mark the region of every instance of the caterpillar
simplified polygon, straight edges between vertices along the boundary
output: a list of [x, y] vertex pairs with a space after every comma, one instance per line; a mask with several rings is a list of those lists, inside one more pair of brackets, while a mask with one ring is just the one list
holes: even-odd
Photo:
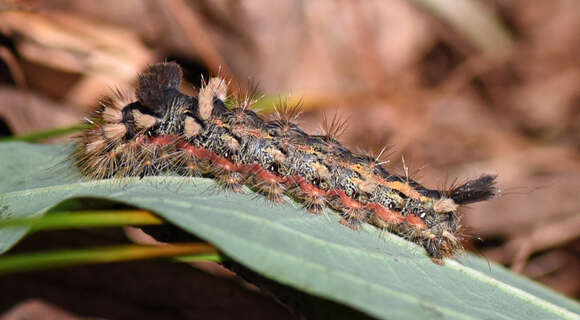
[[484, 175], [460, 185], [440, 190], [429, 189], [408, 177], [390, 173], [378, 158], [350, 151], [335, 138], [342, 124], [335, 118], [327, 127], [326, 135], [309, 135], [296, 124], [302, 106], [279, 103], [275, 115], [270, 121], [251, 109], [257, 100], [251, 95], [228, 97], [228, 83], [220, 77], [213, 77], [203, 83], [196, 96], [189, 96], [179, 91], [183, 73], [179, 65], [173, 62], [164, 62], [153, 65], [139, 76], [134, 98], [119, 92], [112, 97], [101, 101], [99, 109], [90, 121], [91, 127], [77, 137], [73, 160], [83, 176], [90, 179], [103, 179], [135, 176], [140, 177], [163, 174], [172, 174], [189, 177], [210, 177], [226, 190], [241, 192], [244, 185], [275, 202], [283, 202], [286, 195], [294, 199], [312, 214], [318, 214], [327, 207], [339, 213], [341, 224], [356, 230], [363, 222], [396, 234], [425, 248], [434, 262], [441, 264], [462, 249], [461, 241], [466, 238], [459, 208], [467, 204], [487, 200], [497, 195], [495, 175]]

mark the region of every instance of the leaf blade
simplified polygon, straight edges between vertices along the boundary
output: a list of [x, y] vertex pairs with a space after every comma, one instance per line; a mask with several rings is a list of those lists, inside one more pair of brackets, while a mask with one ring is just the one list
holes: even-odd
[[[28, 213], [42, 214], [61, 201], [75, 197], [93, 197], [114, 200], [154, 212], [170, 222], [212, 243], [228, 256], [265, 276], [305, 291], [343, 303], [379, 318], [416, 319], [440, 317], [452, 319], [528, 319], [530, 314], [543, 318], [558, 318], [575, 319], [580, 309], [576, 303], [527, 280], [518, 278], [497, 265], [492, 264], [491, 272], [486, 270], [488, 264], [472, 256], [461, 257], [462, 264], [449, 261], [444, 268], [433, 264], [421, 248], [396, 236], [387, 234], [384, 240], [376, 229], [367, 226], [360, 232], [351, 231], [337, 224], [338, 217], [332, 214], [315, 216], [308, 214], [292, 203], [276, 207], [249, 196], [207, 191], [213, 186], [212, 180], [175, 177], [148, 177], [140, 180], [131, 178], [120, 181], [70, 181], [59, 176], [47, 181], [35, 181], [40, 172], [36, 170], [27, 176], [26, 182], [0, 186], [5, 193], [0, 196], [0, 206], [5, 205], [13, 215], [24, 216]], [[14, 174], [27, 175], [28, 169], [15, 164], [22, 156], [41, 151], [55, 163], [61, 163], [66, 155], [62, 153], [62, 147], [49, 147], [24, 144], [0, 145], [0, 157], [10, 162]], [[6, 249], [17, 237], [7, 236], [5, 228], [0, 231], [0, 245]], [[3, 156], [8, 149], [15, 155]]]

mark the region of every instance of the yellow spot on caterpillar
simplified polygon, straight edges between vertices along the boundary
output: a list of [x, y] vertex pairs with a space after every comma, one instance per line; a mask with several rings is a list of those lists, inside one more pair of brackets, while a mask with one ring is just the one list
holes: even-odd
[[124, 124], [108, 124], [103, 127], [103, 133], [105, 137], [106, 138], [110, 140], [116, 139], [120, 139], [121, 138], [126, 134], [127, 130]]
[[434, 207], [433, 207], [436, 212], [442, 213], [451, 212], [455, 212], [458, 208], [458, 206], [453, 199], [447, 198], [442, 198], [435, 202]]
[[377, 186], [377, 182], [373, 178], [369, 177], [367, 179], [363, 180], [358, 184], [358, 188], [364, 192], [369, 193], [369, 194], [373, 193]]
[[275, 148], [268, 148], [267, 151], [269, 153], [273, 156], [275, 161], [278, 163], [284, 163], [286, 159], [286, 155], [279, 150]]
[[458, 240], [457, 239], [454, 235], [449, 232], [449, 231], [446, 230], [442, 232], [442, 236], [447, 239], [454, 242]]
[[239, 148], [239, 144], [237, 140], [233, 137], [229, 135], [222, 135], [221, 138], [229, 149], [233, 151], [237, 151]]
[[184, 135], [188, 138], [190, 138], [198, 135], [201, 130], [201, 126], [194, 118], [190, 117], [186, 117], [184, 125]]
[[150, 115], [144, 114], [137, 110], [133, 110], [133, 116], [135, 120], [135, 124], [138, 129], [148, 129], [155, 125], [157, 121], [157, 119], [156, 118]]
[[385, 185], [390, 188], [398, 191], [411, 198], [423, 200], [428, 200], [428, 198], [422, 196], [409, 185], [405, 183], [398, 181], [393, 181], [385, 183], [387, 184]]
[[224, 101], [227, 95], [227, 84], [223, 79], [216, 77], [210, 79], [208, 83], [204, 86], [201, 89], [198, 96], [200, 119], [205, 120], [210, 119], [213, 108], [213, 102], [214, 96], [223, 101]]
[[312, 164], [312, 165], [316, 171], [317, 174], [320, 179], [325, 180], [329, 180], [331, 177], [331, 175], [327, 167], [317, 162], [316, 162]]
[[434, 238], [435, 240], [437, 236], [431, 232], [429, 231], [423, 231], [423, 236], [427, 238], [433, 240]]
[[87, 153], [91, 153], [101, 151], [105, 146], [105, 141], [102, 139], [98, 139], [86, 144], [85, 152]]
[[113, 107], [106, 107], [102, 112], [102, 117], [104, 121], [111, 123], [120, 123], [122, 120], [122, 112], [119, 110]]

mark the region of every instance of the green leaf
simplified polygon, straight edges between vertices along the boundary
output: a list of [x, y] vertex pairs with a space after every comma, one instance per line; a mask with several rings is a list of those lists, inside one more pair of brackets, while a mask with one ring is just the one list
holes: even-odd
[[21, 141], [32, 142], [44, 140], [74, 133], [90, 127], [89, 123], [81, 123], [69, 127], [57, 128], [44, 131], [39, 131], [23, 135], [11, 136], [0, 138], [0, 142], [15, 141]]
[[29, 253], [12, 255], [8, 255], [0, 257], [0, 275], [4, 275], [17, 272], [29, 271], [43, 269], [86, 264], [106, 263], [135, 260], [178, 256], [185, 255], [190, 260], [194, 260], [194, 256], [200, 259], [216, 256], [216, 252], [215, 248], [208, 244], [190, 243], [185, 244], [180, 244], [156, 246], [134, 245], [129, 245], [102, 247], [73, 250], [64, 250], [39, 253]]
[[175, 258], [177, 261], [186, 263], [195, 262], [221, 262], [224, 260], [222, 256], [216, 253], [212, 254], [204, 254], [188, 255], [180, 256]]
[[[458, 261], [448, 260], [445, 266], [439, 266], [431, 262], [422, 248], [391, 234], [382, 234], [370, 225], [357, 233], [337, 224], [338, 217], [331, 212], [319, 216], [310, 215], [293, 202], [282, 205], [274, 205], [251, 193], [245, 195], [231, 194], [215, 190], [213, 181], [206, 179], [193, 179], [177, 177], [148, 177], [143, 179], [131, 178], [120, 180], [82, 181], [75, 177], [75, 169], [64, 164], [70, 148], [61, 146], [40, 146], [21, 143], [7, 143], [0, 146], [0, 216], [24, 217], [43, 214], [59, 203], [70, 198], [89, 197], [113, 200], [152, 211], [174, 224], [213, 244], [228, 257], [267, 277], [315, 295], [343, 303], [375, 317], [388, 319], [579, 319], [580, 306], [575, 302], [520, 276], [511, 273], [500, 266], [470, 255], [459, 256]], [[26, 227], [6, 227], [0, 230], [0, 250], [7, 250], [26, 233]]]
[[164, 223], [161, 219], [146, 211], [138, 210], [111, 210], [107, 211], [93, 211], [51, 212], [50, 215], [8, 219], [4, 219], [0, 220], [0, 227], [15, 227], [20, 226], [29, 227], [31, 231], [73, 228], [100, 227], [129, 226], [157, 225]]

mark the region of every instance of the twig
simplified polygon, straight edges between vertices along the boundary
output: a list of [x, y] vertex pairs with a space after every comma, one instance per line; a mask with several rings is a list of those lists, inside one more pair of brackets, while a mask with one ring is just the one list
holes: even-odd
[[562, 220], [550, 224], [539, 226], [528, 233], [515, 237], [500, 248], [488, 251], [486, 255], [495, 260], [502, 262], [507, 262], [511, 260], [511, 269], [519, 273], [524, 267], [528, 259], [533, 253], [551, 248], [570, 241], [580, 236], [580, 215], [577, 214]]
[[15, 83], [18, 87], [23, 88], [27, 88], [27, 83], [23, 72], [16, 58], [10, 50], [5, 47], [0, 46], [0, 57], [5, 63], [10, 72]]

